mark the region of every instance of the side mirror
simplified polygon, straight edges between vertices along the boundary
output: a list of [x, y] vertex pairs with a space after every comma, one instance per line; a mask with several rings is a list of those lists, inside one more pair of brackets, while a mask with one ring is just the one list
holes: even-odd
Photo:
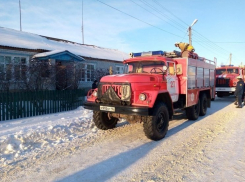
[[164, 65], [164, 66], [162, 67], [163, 71], [164, 76], [167, 72], [168, 67]]
[[166, 72], [167, 70], [167, 66], [164, 65], [163, 67], [163, 71]]

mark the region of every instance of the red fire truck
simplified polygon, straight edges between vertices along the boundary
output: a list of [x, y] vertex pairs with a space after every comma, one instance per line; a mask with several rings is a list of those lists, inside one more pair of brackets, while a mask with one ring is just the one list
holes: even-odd
[[216, 91], [217, 96], [220, 97], [232, 95], [234, 94], [237, 82], [237, 76], [242, 76], [242, 77], [245, 82], [245, 68], [231, 65], [221, 65], [221, 67], [217, 68], [216, 69]]
[[101, 79], [97, 89], [88, 91], [87, 102], [83, 105], [87, 109], [93, 110], [93, 120], [96, 126], [100, 129], [105, 130], [115, 128], [119, 118], [125, 118], [129, 123], [138, 122], [143, 122], [143, 127], [145, 134], [149, 139], [156, 140], [160, 140], [166, 135], [169, 125], [169, 121], [177, 110], [181, 109], [185, 109], [188, 120], [196, 120], [198, 117], [206, 114], [207, 107], [211, 107], [211, 101], [215, 96], [215, 86], [214, 82], [215, 76], [215, 62], [201, 57], [194, 53], [190, 53], [188, 57], [182, 57], [180, 52], [174, 51], [175, 52], [154, 51], [150, 52], [132, 53], [130, 59], [124, 60], [125, 70], [125, 74], [111, 75], [105, 76]]

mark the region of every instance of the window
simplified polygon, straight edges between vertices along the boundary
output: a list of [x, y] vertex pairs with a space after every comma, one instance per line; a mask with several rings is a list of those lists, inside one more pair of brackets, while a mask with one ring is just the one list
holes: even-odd
[[116, 66], [116, 74], [122, 74], [123, 72], [124, 66]]
[[232, 73], [239, 74], [238, 71], [238, 69], [236, 69], [228, 68], [227, 71], [228, 73]]
[[160, 61], [139, 61], [135, 62], [131, 62], [125, 65], [125, 73], [152, 73], [161, 74], [165, 71], [162, 70], [163, 65], [165, 65], [165, 63]]
[[12, 67], [13, 65], [11, 63], [11, 57], [9, 56], [5, 56], [5, 71], [6, 75], [5, 79], [7, 80], [11, 80], [12, 76]]
[[197, 73], [196, 75], [197, 72], [196, 67], [192, 66], [188, 66], [188, 73], [187, 71], [188, 75], [188, 88], [190, 89], [191, 88], [195, 88], [196, 86], [196, 77]]
[[216, 69], [216, 75], [220, 75], [226, 72], [226, 69]]
[[21, 78], [25, 78], [26, 76], [27, 61], [27, 57], [21, 57], [4, 55], [0, 55], [0, 79], [3, 80], [20, 80]]
[[95, 64], [91, 64], [87, 63], [86, 64], [82, 64], [82, 72], [81, 79], [79, 80], [86, 82], [94, 81], [95, 79]]
[[167, 63], [168, 69], [168, 74], [171, 75], [175, 75], [175, 64], [171, 62], [169, 62]]
[[4, 80], [4, 64], [5, 60], [4, 62], [4, 56], [0, 56], [0, 80]]

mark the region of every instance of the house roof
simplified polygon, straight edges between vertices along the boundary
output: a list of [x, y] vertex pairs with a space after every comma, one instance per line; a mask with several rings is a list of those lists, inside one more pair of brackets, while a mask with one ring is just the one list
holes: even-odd
[[63, 61], [68, 61], [72, 60], [77, 61], [86, 61], [81, 57], [76, 55], [66, 50], [53, 50], [55, 51], [51, 51], [37, 54], [32, 57], [33, 59], [44, 60], [51, 59], [55, 59]]
[[86, 45], [73, 42], [65, 40], [48, 37], [16, 30], [0, 27], [0, 45], [2, 46], [18, 48], [32, 49], [37, 50], [39, 49], [51, 51], [56, 50], [67, 50], [70, 52], [79, 56], [85, 57], [89, 57], [93, 58], [111, 60], [118, 61], [122, 61], [125, 59], [129, 58], [129, 54], [113, 49], [104, 48], [92, 45]]

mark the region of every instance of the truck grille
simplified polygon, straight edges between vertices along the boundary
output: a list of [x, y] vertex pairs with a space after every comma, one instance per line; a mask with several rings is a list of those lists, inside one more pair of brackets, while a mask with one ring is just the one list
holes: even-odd
[[122, 85], [106, 85], [106, 84], [102, 86], [102, 94], [104, 94], [111, 86], [115, 92], [119, 97], [121, 100], [122, 94]]
[[102, 103], [110, 104], [129, 105], [130, 105], [131, 95], [131, 88], [129, 83], [118, 83], [114, 84], [106, 83], [100, 83], [98, 87], [98, 101]]
[[216, 87], [229, 87], [229, 85], [230, 79], [228, 78], [216, 78]]

